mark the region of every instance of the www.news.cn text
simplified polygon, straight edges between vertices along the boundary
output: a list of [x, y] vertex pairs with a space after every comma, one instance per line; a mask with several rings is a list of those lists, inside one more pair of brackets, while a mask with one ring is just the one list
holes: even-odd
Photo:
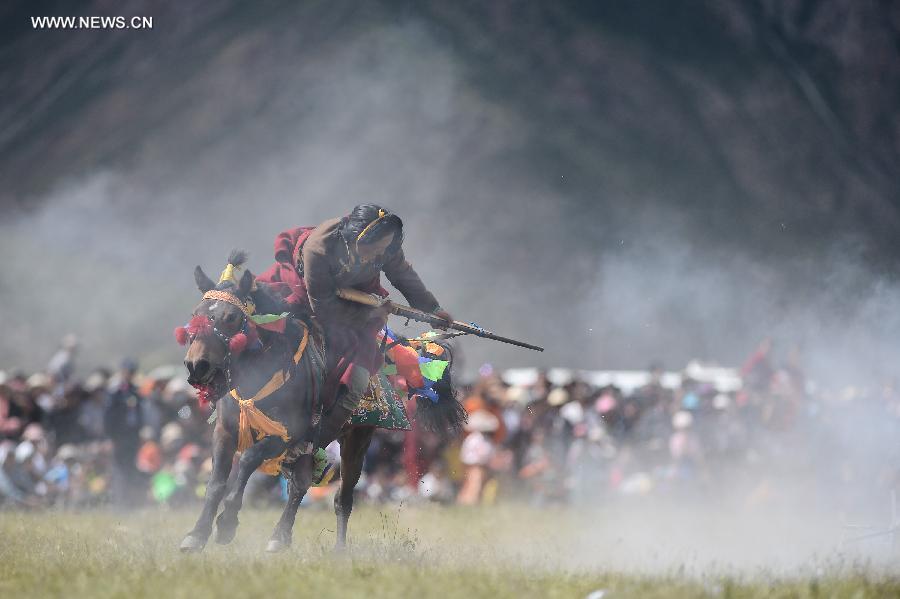
[[153, 17], [139, 16], [128, 17], [122, 16], [32, 16], [31, 21], [33, 29], [153, 29]]

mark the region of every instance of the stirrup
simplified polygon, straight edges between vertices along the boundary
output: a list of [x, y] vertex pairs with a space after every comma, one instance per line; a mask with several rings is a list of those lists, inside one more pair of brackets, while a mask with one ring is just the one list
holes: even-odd
[[334, 476], [334, 470], [333, 465], [328, 459], [327, 452], [322, 448], [317, 448], [313, 454], [313, 463], [312, 486], [323, 486], [328, 484]]

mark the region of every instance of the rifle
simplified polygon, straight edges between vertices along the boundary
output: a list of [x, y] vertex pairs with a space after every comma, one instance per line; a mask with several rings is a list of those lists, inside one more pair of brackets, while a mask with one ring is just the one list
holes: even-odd
[[[524, 342], [501, 336], [475, 325], [459, 321], [448, 321], [430, 313], [407, 306], [391, 302], [391, 313], [401, 317], [422, 322], [441, 328], [446, 328], [481, 337], [525, 348], [543, 352], [544, 348]], [[382, 307], [389, 299], [350, 288], [338, 288], [337, 296], [345, 300], [374, 307]]]

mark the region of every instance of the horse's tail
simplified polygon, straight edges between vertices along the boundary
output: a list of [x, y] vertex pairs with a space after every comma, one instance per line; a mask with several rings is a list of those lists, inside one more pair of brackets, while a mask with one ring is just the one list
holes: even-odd
[[417, 421], [427, 430], [448, 436], [455, 436], [462, 432], [464, 426], [467, 421], [467, 413], [460, 400], [458, 390], [454, 387], [451, 376], [452, 362], [448, 345], [441, 343], [450, 359], [450, 364], [444, 369], [442, 377], [432, 387], [439, 399], [435, 402], [422, 395], [417, 395], [416, 414]]

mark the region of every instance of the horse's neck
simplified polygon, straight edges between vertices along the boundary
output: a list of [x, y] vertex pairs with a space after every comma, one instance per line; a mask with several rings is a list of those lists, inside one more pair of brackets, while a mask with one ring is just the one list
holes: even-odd
[[287, 367], [289, 358], [285, 344], [278, 339], [268, 347], [261, 350], [244, 352], [231, 364], [230, 374], [232, 387], [237, 387], [242, 394], [255, 394], [272, 376], [276, 372]]

